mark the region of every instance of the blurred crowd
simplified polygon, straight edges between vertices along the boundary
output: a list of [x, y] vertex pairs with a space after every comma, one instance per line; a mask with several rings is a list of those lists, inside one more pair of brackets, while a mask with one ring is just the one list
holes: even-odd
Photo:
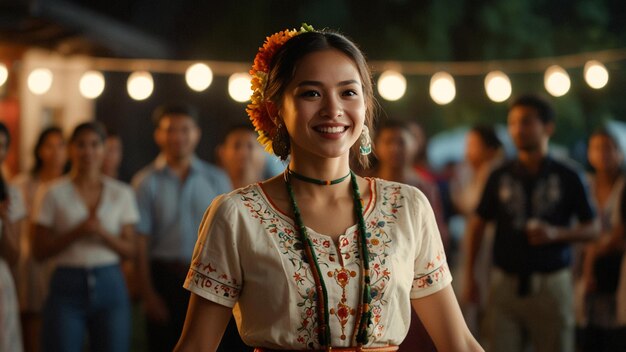
[[[9, 179], [0, 176], [0, 351], [171, 351], [180, 335], [190, 294], [182, 288], [204, 212], [215, 196], [280, 174], [287, 165], [263, 150], [251, 125], [234, 125], [229, 129], [215, 150], [216, 166], [198, 158], [195, 151], [201, 136], [196, 109], [185, 104], [163, 105], [154, 111], [154, 140], [161, 150], [158, 156], [134, 176], [130, 185], [118, 180], [118, 170], [125, 152], [123, 139], [96, 121], [79, 124], [68, 139], [57, 126], [42, 131], [33, 150], [35, 165], [29, 171]], [[623, 258], [626, 205], [622, 148], [610, 130], [595, 130], [587, 139], [587, 166], [549, 154], [549, 140], [558, 124], [550, 103], [540, 96], [525, 95], [512, 102], [507, 115], [497, 119], [505, 124], [518, 153], [507, 157], [494, 126], [475, 125], [466, 133], [464, 159], [441, 170], [432, 170], [427, 159], [428, 136], [417, 122], [383, 119], [372, 136], [375, 158], [373, 167], [358, 173], [414, 186], [424, 193], [432, 205], [454, 279], [453, 284], [469, 327], [487, 351], [626, 351], [626, 270]], [[411, 328], [400, 351], [435, 351], [430, 338], [414, 313]], [[250, 351], [236, 332], [237, 308], [221, 343], [220, 351]], [[0, 163], [4, 161], [11, 137], [7, 128], [0, 123]]]

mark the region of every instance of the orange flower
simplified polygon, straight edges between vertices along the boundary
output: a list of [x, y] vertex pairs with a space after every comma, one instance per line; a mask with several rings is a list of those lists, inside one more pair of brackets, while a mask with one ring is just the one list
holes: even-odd
[[267, 37], [263, 45], [259, 50], [255, 57], [250, 73], [252, 75], [251, 86], [253, 93], [251, 99], [251, 103], [247, 106], [246, 111], [256, 130], [259, 135], [257, 139], [265, 148], [268, 152], [273, 153], [271, 137], [275, 129], [275, 125], [273, 119], [277, 112], [273, 104], [265, 99], [264, 92], [268, 72], [270, 63], [275, 54], [287, 41], [295, 36], [305, 32], [313, 31], [312, 27], [304, 23], [299, 30], [291, 29], [293, 30], [286, 29]]

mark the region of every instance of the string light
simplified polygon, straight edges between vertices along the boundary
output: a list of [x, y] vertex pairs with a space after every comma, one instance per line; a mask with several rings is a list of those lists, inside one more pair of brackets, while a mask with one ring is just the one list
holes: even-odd
[[455, 98], [456, 92], [455, 84], [454, 79], [449, 73], [441, 71], [434, 74], [431, 79], [430, 84], [430, 93], [431, 97], [437, 104], [441, 105], [445, 105], [451, 102]]
[[407, 82], [405, 77], [400, 73], [396, 71], [391, 70], [387, 70], [380, 75], [378, 82], [378, 91], [381, 96], [386, 100], [390, 101], [394, 101], [398, 100], [403, 97], [406, 91]]
[[103, 74], [98, 71], [88, 71], [83, 74], [80, 80], [79, 85], [79, 89], [82, 95], [86, 98], [90, 99], [94, 99], [101, 95], [105, 87], [105, 80]]
[[584, 76], [585, 80], [590, 87], [594, 89], [599, 89], [604, 87], [608, 82], [609, 78], [609, 74], [606, 68], [603, 64], [596, 60], [590, 60], [585, 64], [584, 69]]
[[8, 70], [5, 64], [1, 63], [0, 64], [0, 87], [4, 85], [7, 81], [8, 79]]
[[510, 97], [512, 92], [512, 88], [511, 83], [509, 78], [506, 74], [501, 71], [491, 71], [485, 78], [485, 87], [486, 93], [489, 99], [495, 102], [501, 102], [506, 101]]
[[200, 92], [205, 90], [211, 85], [213, 78], [213, 73], [210, 67], [205, 64], [201, 63], [197, 63], [192, 65], [186, 70], [185, 77], [187, 83], [190, 88], [195, 91]]
[[230, 76], [228, 82], [228, 92], [232, 99], [238, 102], [245, 102], [249, 100], [253, 92], [251, 88], [251, 76], [247, 73], [241, 72], [239, 73], [235, 73]]
[[[437, 62], [423, 61], [370, 61], [369, 63], [375, 73], [379, 67], [393, 67], [395, 71], [385, 71], [380, 75], [377, 86], [378, 92], [382, 98], [392, 101], [402, 99], [407, 89], [406, 75], [422, 76], [431, 74], [441, 67], [446, 67], [446, 72], [438, 72], [432, 76], [430, 84], [430, 95], [437, 104], [448, 104], [456, 97], [456, 90], [454, 77], [486, 75], [484, 83], [487, 96], [494, 102], [501, 102], [509, 99], [512, 91], [511, 81], [503, 72], [519, 74], [534, 73], [541, 71], [550, 66], [545, 72], [544, 83], [547, 91], [554, 96], [562, 96], [569, 91], [571, 84], [570, 78], [565, 69], [585, 67], [584, 74], [585, 81], [592, 89], [600, 89], [608, 83], [609, 73], [604, 64], [626, 61], [626, 48], [599, 51], [552, 57], [510, 60], [500, 60], [496, 62], [478, 61]], [[197, 91], [204, 91], [212, 84], [213, 76], [231, 76], [229, 80], [229, 94], [237, 101], [244, 102], [250, 99], [249, 75], [245, 74], [245, 83], [242, 75], [232, 72], [244, 72], [249, 68], [250, 62], [207, 61], [199, 62], [184, 60], [136, 59], [104, 58], [92, 57], [88, 66], [95, 70], [110, 72], [128, 72], [131, 67], [141, 67], [147, 71], [142, 74], [129, 77], [128, 85], [129, 93], [133, 99], [140, 100], [146, 99], [151, 95], [154, 88], [154, 82], [148, 71], [170, 74], [184, 74], [189, 88]], [[51, 88], [54, 78], [52, 72], [46, 69], [37, 69], [30, 73], [27, 80], [29, 90], [35, 94], [44, 94]], [[92, 93], [84, 93], [87, 78], [83, 77], [80, 84], [81, 93], [91, 99], [100, 95], [94, 87]], [[0, 63], [0, 86], [6, 84], [8, 77], [8, 70], [6, 65]], [[500, 71], [489, 72], [491, 67], [498, 67]], [[97, 86], [104, 85], [104, 80], [98, 80]], [[135, 83], [130, 77], [135, 77], [139, 80]]]
[[127, 89], [129, 94], [132, 99], [139, 101], [147, 99], [152, 93], [154, 88], [154, 84], [152, 76], [149, 72], [145, 71], [138, 71], [132, 73], [129, 77], [127, 83]]
[[38, 95], [42, 95], [49, 91], [52, 85], [53, 81], [53, 74], [49, 69], [45, 68], [37, 68], [30, 73], [27, 80], [27, 85], [29, 89], [33, 94]]
[[565, 70], [561, 67], [557, 65], [553, 65], [548, 68], [545, 73], [544, 80], [544, 84], [547, 91], [553, 96], [558, 97], [565, 95], [570, 89], [571, 83], [569, 76]]

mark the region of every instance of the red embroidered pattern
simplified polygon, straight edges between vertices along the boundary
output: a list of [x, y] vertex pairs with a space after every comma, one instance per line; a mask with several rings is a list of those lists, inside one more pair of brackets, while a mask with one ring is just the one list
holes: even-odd
[[418, 273], [414, 279], [412, 288], [423, 288], [432, 286], [437, 283], [447, 278], [449, 274], [448, 269], [443, 251], [439, 251], [436, 256], [434, 261], [429, 261], [424, 270], [426, 271], [422, 273]]
[[210, 263], [204, 264], [198, 260], [194, 260], [187, 275], [187, 280], [192, 281], [194, 285], [214, 295], [224, 297], [234, 301], [238, 298], [240, 291], [240, 285], [235, 278], [231, 278], [226, 274], [222, 273], [218, 273]]

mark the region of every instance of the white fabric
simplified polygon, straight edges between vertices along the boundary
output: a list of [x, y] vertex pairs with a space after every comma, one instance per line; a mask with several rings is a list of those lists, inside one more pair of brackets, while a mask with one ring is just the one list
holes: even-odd
[[[34, 258], [32, 252], [31, 225], [30, 221], [22, 221], [19, 231], [19, 239], [20, 255], [18, 263], [12, 268], [20, 306], [20, 311], [25, 312], [40, 312], [48, 292], [49, 280], [54, 269], [54, 264], [52, 260], [43, 261], [39, 261]], [[33, 177], [32, 173], [27, 172], [17, 176], [11, 180], [11, 184], [21, 191], [25, 206], [28, 219], [32, 218], [33, 203], [36, 195], [45, 186], [37, 177]]]
[[[610, 295], [598, 296], [591, 296], [595, 303], [595, 311], [589, 311], [588, 303], [590, 298], [582, 278], [582, 269], [584, 257], [584, 249], [589, 243], [575, 244], [574, 278], [574, 312], [577, 326], [586, 326], [590, 324], [597, 326], [611, 328], [615, 325], [615, 314], [613, 311], [613, 297]], [[596, 208], [598, 217], [600, 224], [600, 232], [596, 241], [603, 237], [612, 236], [612, 232], [613, 228], [619, 219], [619, 208], [620, 196], [623, 192], [625, 181], [624, 177], [620, 175], [613, 185], [609, 197], [605, 200], [604, 204], [599, 204], [597, 200], [596, 188], [596, 184], [594, 175], [587, 175], [590, 192], [590, 199]]]
[[[53, 235], [62, 234], [69, 232], [78, 226], [88, 218], [89, 211], [70, 178], [66, 177], [52, 183], [46, 191], [38, 194], [35, 204], [33, 216], [34, 222], [39, 225], [50, 228]], [[103, 177], [103, 188], [96, 214], [102, 225], [108, 233], [119, 236], [124, 225], [136, 224], [139, 217], [136, 203], [132, 189], [121, 182], [107, 177]], [[81, 267], [93, 267], [118, 263], [120, 258], [117, 253], [103, 244], [99, 239], [91, 237], [85, 237], [74, 242], [56, 256], [56, 264], [60, 266]]]
[[[12, 276], [8, 266], [4, 259], [0, 256], [0, 352], [22, 352], [21, 329], [19, 319], [19, 307]], [[20, 191], [13, 187], [9, 186], [7, 187], [9, 203], [9, 219], [14, 223], [24, 218], [26, 212]], [[2, 231], [0, 231], [0, 236], [3, 236]]]
[[[241, 309], [240, 334], [248, 345], [269, 348], [296, 349], [319, 348], [316, 331], [317, 323], [315, 292], [310, 266], [303, 260], [303, 253], [291, 219], [273, 206], [259, 185], [252, 185], [218, 197], [208, 209], [202, 223], [189, 274], [184, 286], [191, 291], [211, 301], [230, 307], [238, 302]], [[432, 210], [425, 196], [414, 187], [376, 179], [369, 179], [373, 196], [365, 210], [371, 273], [373, 325], [369, 330], [370, 339], [369, 346], [398, 345], [406, 336], [410, 322], [410, 301], [439, 291], [451, 282], [443, 247]], [[361, 265], [358, 257], [357, 240], [358, 227], [354, 225], [339, 237], [337, 249], [331, 238], [307, 228], [314, 245], [329, 295], [330, 319], [333, 347], [344, 347], [353, 344], [352, 338], [360, 295]]]

